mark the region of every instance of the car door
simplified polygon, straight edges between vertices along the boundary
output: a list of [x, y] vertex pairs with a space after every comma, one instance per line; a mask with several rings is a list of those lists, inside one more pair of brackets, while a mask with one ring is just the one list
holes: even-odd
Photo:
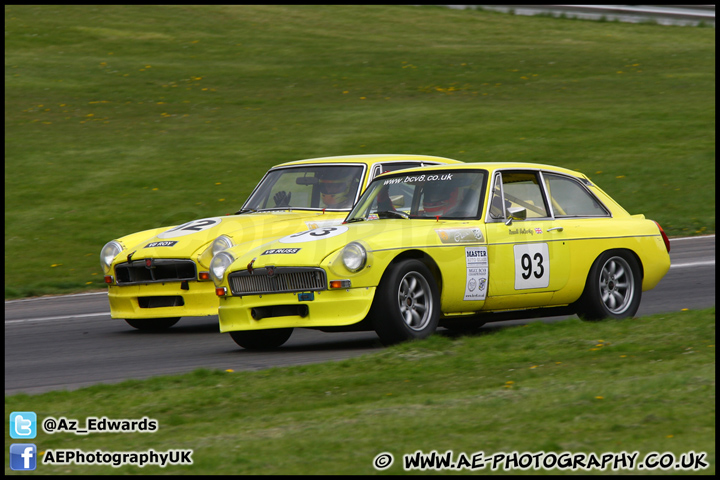
[[540, 170], [498, 170], [494, 175], [486, 217], [486, 228], [488, 240], [489, 281], [486, 308], [520, 308], [546, 305], [552, 296], [552, 292], [559, 290], [567, 283], [570, 273], [569, 247], [563, 222], [555, 220]]

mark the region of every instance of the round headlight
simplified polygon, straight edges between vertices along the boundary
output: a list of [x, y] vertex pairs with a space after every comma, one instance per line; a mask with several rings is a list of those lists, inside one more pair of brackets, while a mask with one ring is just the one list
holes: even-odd
[[367, 254], [365, 248], [360, 244], [355, 242], [351, 242], [343, 248], [341, 255], [343, 264], [350, 272], [357, 272], [365, 266], [367, 258]]
[[213, 257], [219, 253], [224, 250], [233, 246], [232, 240], [228, 237], [224, 235], [221, 235], [215, 239], [212, 244], [212, 251]]
[[109, 272], [113, 260], [123, 249], [122, 245], [118, 241], [114, 240], [107, 243], [102, 249], [100, 255], [100, 259], [101, 265], [106, 274]]
[[222, 282], [225, 273], [227, 269], [235, 260], [233, 256], [229, 253], [223, 251], [216, 255], [211, 262], [210, 267], [210, 273], [213, 280], [217, 285]]

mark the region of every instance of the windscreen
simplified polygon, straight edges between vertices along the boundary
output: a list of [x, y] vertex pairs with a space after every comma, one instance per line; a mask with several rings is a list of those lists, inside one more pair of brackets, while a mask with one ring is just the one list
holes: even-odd
[[273, 169], [266, 175], [245, 204], [240, 212], [285, 209], [312, 209], [349, 210], [357, 199], [363, 176], [365, 166], [359, 165], [304, 165], [292, 167]]
[[460, 170], [431, 170], [426, 172], [415, 172], [408, 174], [384, 175], [373, 182], [348, 217], [348, 222], [389, 218], [414, 218], [477, 219], [480, 215], [481, 203], [488, 173], [483, 170], [464, 171]]

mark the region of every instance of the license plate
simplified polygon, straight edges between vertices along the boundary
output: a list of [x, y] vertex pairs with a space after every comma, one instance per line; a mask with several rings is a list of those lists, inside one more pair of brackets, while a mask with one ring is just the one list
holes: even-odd
[[313, 301], [314, 299], [314, 292], [310, 292], [306, 293], [299, 293], [298, 296], [298, 300], [301, 301]]

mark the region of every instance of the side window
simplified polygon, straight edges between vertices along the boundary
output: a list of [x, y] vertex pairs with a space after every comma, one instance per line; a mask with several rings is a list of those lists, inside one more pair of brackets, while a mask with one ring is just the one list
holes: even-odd
[[[525, 208], [527, 213], [527, 219], [540, 218], [544, 218], [549, 217], [547, 206], [545, 202], [541, 186], [539, 182], [537, 173], [533, 172], [507, 172], [503, 171], [501, 175], [501, 181], [496, 181], [490, 207], [490, 214], [492, 218], [503, 218], [503, 206], [505, 207], [505, 211], [509, 208]], [[501, 199], [500, 183], [502, 183], [502, 202]]]
[[580, 183], [573, 179], [558, 175], [544, 173], [545, 182], [552, 204], [554, 212], [556, 217], [581, 216], [607, 216], [608, 214], [599, 201], [592, 196]]

